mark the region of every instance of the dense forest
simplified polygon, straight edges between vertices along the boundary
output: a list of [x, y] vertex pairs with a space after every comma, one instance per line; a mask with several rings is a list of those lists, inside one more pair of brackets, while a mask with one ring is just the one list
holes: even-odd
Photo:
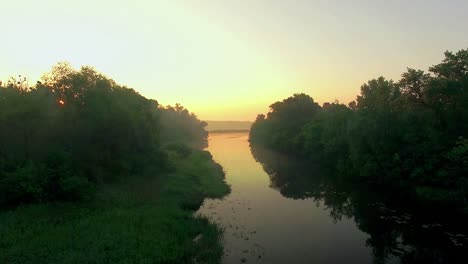
[[[122, 86], [89, 66], [76, 70], [67, 63], [59, 63], [34, 86], [29, 86], [26, 78], [22, 76], [15, 77], [0, 85], [0, 263], [97, 262], [159, 262], [184, 263], [198, 256], [206, 262], [216, 262], [222, 253], [222, 248], [218, 243], [219, 230], [204, 219], [194, 218], [191, 212], [202, 204], [204, 197], [221, 197], [229, 192], [221, 167], [212, 160], [210, 153], [200, 149], [207, 144], [206, 124], [180, 105], [162, 106], [155, 100], [147, 99], [132, 89]], [[192, 239], [201, 233], [205, 235], [205, 251], [193, 244]]]
[[25, 84], [26, 78], [20, 76], [9, 81], [6, 86], [0, 89], [0, 196], [0, 205], [13, 205], [26, 202], [60, 200], [73, 200], [83, 197], [98, 183], [125, 177], [138, 175], [149, 169], [156, 173], [163, 170], [168, 166], [167, 157], [161, 147], [165, 144], [198, 142], [202, 144], [206, 141], [207, 133], [204, 129], [206, 123], [201, 121], [181, 105], [162, 107], [154, 100], [147, 99], [131, 89], [117, 85], [114, 81], [97, 72], [92, 67], [84, 67], [77, 72], [69, 64], [60, 63], [49, 73], [45, 74], [42, 82], [38, 82], [34, 87], [29, 87]]
[[347, 105], [337, 102], [325, 103], [321, 106], [307, 94], [296, 94], [282, 101], [272, 104], [267, 115], [259, 114], [249, 134], [251, 144], [266, 147], [305, 158], [326, 165], [334, 170], [337, 177], [344, 181], [381, 187], [395, 191], [423, 205], [438, 206], [458, 210], [468, 214], [468, 49], [455, 52], [446, 52], [442, 62], [429, 68], [428, 72], [408, 68], [397, 82], [381, 77], [369, 81], [361, 86], [361, 92], [356, 99]]

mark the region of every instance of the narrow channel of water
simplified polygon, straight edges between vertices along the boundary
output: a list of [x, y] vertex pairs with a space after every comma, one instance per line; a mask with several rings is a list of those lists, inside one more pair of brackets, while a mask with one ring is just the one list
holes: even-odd
[[233, 193], [221, 200], [207, 199], [197, 213], [206, 217], [225, 228], [223, 241], [225, 249], [224, 263], [372, 263], [400, 263], [407, 259], [411, 264], [415, 260], [444, 263], [446, 259], [464, 263], [459, 257], [464, 257], [462, 248], [466, 248], [467, 238], [461, 233], [445, 231], [441, 224], [430, 222], [421, 225], [411, 213], [397, 211], [376, 200], [357, 192], [350, 193], [343, 191], [337, 186], [323, 183], [321, 171], [310, 166], [306, 168], [282, 155], [262, 150], [251, 151], [247, 133], [220, 133], [209, 135], [209, 149], [216, 161], [222, 165], [226, 173], [226, 180], [231, 186]]

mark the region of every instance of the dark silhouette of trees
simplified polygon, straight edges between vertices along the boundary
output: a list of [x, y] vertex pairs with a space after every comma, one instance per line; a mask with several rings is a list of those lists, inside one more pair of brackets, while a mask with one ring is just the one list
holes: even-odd
[[[281, 102], [276, 102], [270, 106], [271, 111], [270, 111], [265, 118], [263, 115], [259, 115], [251, 130], [251, 137], [255, 140], [264, 142], [268, 145], [275, 145], [279, 150], [286, 151], [293, 151], [297, 149], [296, 143], [298, 134], [297, 131], [299, 131], [303, 125], [312, 120], [315, 114], [319, 111], [320, 107], [311, 97], [305, 94], [294, 94], [293, 96], [286, 99]], [[269, 133], [272, 129], [276, 129], [276, 133]]]
[[454, 53], [446, 52], [442, 62], [429, 68], [429, 73], [420, 70], [408, 69], [397, 83], [380, 77], [362, 85], [360, 95], [347, 106], [338, 102], [326, 103], [320, 108], [308, 95], [295, 95], [283, 101], [273, 103], [267, 116], [259, 115], [250, 132], [250, 144], [261, 145], [288, 153], [302, 156], [327, 164], [335, 169], [341, 177], [360, 182], [364, 181], [389, 188], [395, 188], [415, 198], [416, 201], [430, 205], [441, 205], [468, 210], [467, 140], [468, 136], [468, 49]]
[[191, 145], [200, 148], [207, 147], [207, 141], [208, 133], [205, 129], [207, 123], [198, 119], [198, 117], [193, 113], [191, 113], [180, 104], [177, 104], [173, 107], [169, 105], [165, 107], [161, 106], [159, 108], [161, 128], [161, 140], [167, 144], [179, 143]]
[[167, 156], [160, 146], [174, 139], [187, 142], [195, 139], [201, 141], [206, 140], [205, 124], [181, 106], [162, 108], [157, 101], [145, 98], [132, 89], [116, 84], [113, 80], [87, 66], [75, 71], [68, 63], [59, 63], [33, 87], [26, 87], [26, 78], [20, 76], [18, 80], [8, 82], [6, 87], [0, 87], [0, 206], [12, 206], [22, 203], [61, 200], [73, 200], [86, 198], [99, 183], [147, 174], [155, 174], [167, 168]]

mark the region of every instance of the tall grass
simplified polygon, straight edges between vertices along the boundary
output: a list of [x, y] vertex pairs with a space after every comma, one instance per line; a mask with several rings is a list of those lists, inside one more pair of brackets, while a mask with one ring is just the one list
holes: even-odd
[[[23, 206], [11, 211], [0, 212], [0, 263], [191, 263], [195, 260], [199, 263], [219, 263], [223, 250], [220, 240], [222, 230], [205, 219], [193, 216], [193, 210], [199, 207], [205, 197], [219, 198], [231, 191], [224, 181], [224, 175], [220, 166], [213, 162], [209, 153], [192, 149], [187, 155], [180, 155], [175, 152], [168, 152], [174, 169], [169, 173], [155, 177], [151, 176], [130, 180], [112, 185], [101, 186], [95, 197], [91, 201], [78, 203], [60, 203], [40, 204]], [[195, 243], [193, 239], [200, 235], [201, 239]]]

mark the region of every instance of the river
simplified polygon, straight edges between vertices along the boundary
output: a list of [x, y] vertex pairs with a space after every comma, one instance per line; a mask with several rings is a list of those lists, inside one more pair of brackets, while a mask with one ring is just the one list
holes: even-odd
[[286, 156], [267, 150], [250, 148], [247, 133], [214, 133], [209, 136], [209, 150], [216, 161], [222, 165], [226, 173], [226, 182], [231, 185], [232, 192], [222, 200], [206, 199], [196, 214], [204, 216], [225, 229], [223, 240], [225, 251], [223, 263], [351, 263], [432, 263], [465, 263], [468, 238], [461, 232], [433, 219], [423, 221], [410, 211], [392, 207], [370, 190], [349, 191], [345, 185], [327, 180], [323, 173], [318, 167], [298, 162]]

